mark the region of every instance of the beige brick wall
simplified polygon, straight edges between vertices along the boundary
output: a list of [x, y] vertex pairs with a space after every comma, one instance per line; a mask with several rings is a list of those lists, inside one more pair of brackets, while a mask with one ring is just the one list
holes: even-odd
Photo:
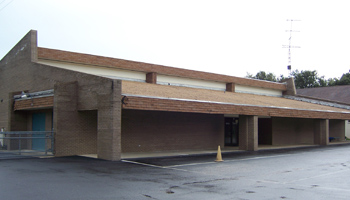
[[104, 94], [100, 94], [98, 97], [98, 137], [97, 150], [98, 158], [115, 161], [120, 160], [121, 156], [121, 81], [114, 80], [111, 85], [110, 93]]
[[201, 114], [191, 113], [167, 112], [152, 111], [132, 110], [123, 110], [122, 119], [122, 152], [146, 152], [169, 151], [191, 150], [206, 149], [217, 149], [218, 145], [224, 146], [224, 116], [222, 115]]
[[272, 119], [270, 118], [259, 118], [258, 121], [258, 139], [259, 145], [272, 145]]
[[290, 118], [273, 118], [272, 121], [272, 145], [285, 145], [306, 144], [314, 144], [314, 120], [312, 119]]
[[258, 117], [254, 116], [240, 115], [239, 118], [239, 149], [241, 150], [245, 150], [254, 151], [258, 150]]
[[314, 144], [323, 145], [328, 145], [329, 141], [329, 120], [327, 119], [315, 119], [314, 122]]
[[97, 153], [97, 111], [77, 111], [77, 100], [78, 98], [77, 93], [78, 87], [77, 82], [71, 82], [73, 83], [56, 84], [55, 88], [54, 113], [54, 131], [56, 132], [55, 141], [55, 155], [58, 156], [74, 155], [87, 154], [93, 154]]
[[340, 139], [338, 140], [344, 140], [345, 138], [345, 121], [343, 120], [329, 120], [329, 136], [332, 137], [336, 137]]
[[[31, 31], [0, 61], [0, 100], [0, 128], [4, 127], [8, 131], [13, 131], [28, 130], [27, 123], [27, 115], [25, 111], [13, 111], [13, 95], [22, 91], [33, 92], [54, 89], [54, 124], [56, 141], [55, 145], [56, 151], [56, 156], [63, 156], [96, 153], [98, 148], [97, 143], [98, 128], [97, 121], [97, 110], [99, 110], [98, 97], [102, 95], [107, 99], [111, 100], [109, 106], [112, 107], [120, 107], [120, 95], [121, 87], [120, 82], [106, 78], [70, 71], [32, 62], [33, 56], [36, 52], [36, 35], [36, 31]], [[110, 158], [118, 158], [119, 154], [114, 152], [119, 150], [112, 145], [106, 146], [100, 145], [100, 147], [107, 148], [108, 152], [103, 154]], [[114, 123], [110, 121], [108, 123], [118, 126], [118, 123]], [[112, 130], [120, 130], [117, 126]], [[118, 120], [116, 115], [112, 120]], [[120, 146], [120, 140], [115, 142]], [[108, 138], [109, 142], [112, 139]]]

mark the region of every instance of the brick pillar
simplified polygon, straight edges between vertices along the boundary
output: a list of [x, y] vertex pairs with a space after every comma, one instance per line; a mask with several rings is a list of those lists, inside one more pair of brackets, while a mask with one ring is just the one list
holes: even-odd
[[295, 96], [296, 94], [296, 90], [295, 86], [294, 79], [293, 77], [286, 79], [280, 82], [282, 83], [286, 83], [287, 85], [286, 89], [288, 90], [284, 91], [283, 90], [283, 95], [290, 95]]
[[111, 92], [106, 94], [100, 94], [98, 98], [98, 132], [97, 139], [98, 141], [97, 146], [97, 150], [98, 158], [107, 160], [116, 161], [121, 160], [121, 81], [113, 80]]
[[329, 143], [329, 120], [327, 119], [315, 119], [314, 122], [314, 143], [320, 145], [328, 145]]
[[78, 155], [82, 152], [79, 152], [79, 147], [77, 147], [77, 139], [80, 132], [78, 124], [79, 119], [77, 109], [78, 87], [77, 82], [72, 82], [68, 83], [59, 83], [55, 84], [54, 89], [54, 114], [53, 119], [54, 119], [55, 143], [55, 156], [63, 156]]
[[235, 92], [235, 84], [233, 83], [226, 83], [226, 91], [229, 92]]
[[156, 84], [157, 82], [157, 73], [153, 72], [149, 72], [151, 73], [147, 73], [146, 76], [146, 82], [149, 83]]
[[[11, 101], [8, 101], [8, 110], [9, 112], [7, 116], [9, 116], [8, 126], [6, 128], [4, 125], [5, 131], [26, 131], [28, 127], [27, 120], [28, 120], [26, 112], [15, 112], [13, 109], [13, 101], [9, 100]], [[4, 143], [7, 147], [7, 150], [14, 150], [18, 149], [18, 140], [4, 139]], [[13, 99], [13, 96], [19, 94], [18, 92], [16, 93], [10, 93], [8, 99]], [[23, 139], [22, 144], [25, 142]]]
[[239, 120], [239, 148], [240, 150], [257, 151], [258, 149], [258, 117], [256, 116], [250, 116], [240, 115]]
[[37, 62], [38, 60], [37, 44], [37, 32], [36, 30], [32, 30], [27, 34], [30, 34], [31, 50], [31, 61], [33, 62]]

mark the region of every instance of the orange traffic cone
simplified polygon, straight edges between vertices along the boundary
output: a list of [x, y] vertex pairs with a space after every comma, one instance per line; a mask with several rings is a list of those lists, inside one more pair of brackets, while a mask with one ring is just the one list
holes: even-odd
[[222, 160], [221, 149], [220, 148], [220, 144], [218, 147], [217, 157], [215, 161], [216, 162], [221, 162], [225, 160]]

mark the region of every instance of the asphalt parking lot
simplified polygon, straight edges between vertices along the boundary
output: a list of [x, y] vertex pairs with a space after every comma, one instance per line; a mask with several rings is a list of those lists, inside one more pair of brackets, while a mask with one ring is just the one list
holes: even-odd
[[214, 162], [216, 156], [210, 155], [158, 158], [149, 158], [126, 160], [119, 162], [113, 162], [81, 157], [8, 159], [0, 159], [0, 198], [13, 200], [20, 199], [98, 199], [102, 200], [119, 199], [250, 199], [350, 199], [350, 145], [333, 146], [277, 150], [269, 150], [254, 152], [242, 152], [223, 154], [224, 162]]

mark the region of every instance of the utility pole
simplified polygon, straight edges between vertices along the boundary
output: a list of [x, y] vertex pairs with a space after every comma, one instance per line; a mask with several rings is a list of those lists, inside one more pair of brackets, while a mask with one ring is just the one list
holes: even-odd
[[299, 32], [301, 31], [293, 30], [293, 22], [297, 21], [301, 21], [302, 20], [287, 19], [288, 22], [290, 22], [290, 29], [285, 31], [290, 33], [289, 36], [289, 45], [283, 45], [283, 48], [288, 48], [288, 63], [287, 68], [289, 71], [290, 74], [291, 72], [291, 49], [294, 48], [300, 48], [300, 46], [292, 46], [292, 32]]

